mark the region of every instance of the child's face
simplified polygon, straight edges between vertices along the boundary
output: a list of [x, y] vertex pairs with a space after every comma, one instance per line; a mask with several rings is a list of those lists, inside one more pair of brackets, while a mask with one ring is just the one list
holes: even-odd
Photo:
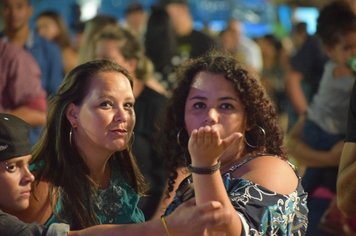
[[31, 192], [31, 184], [34, 180], [34, 176], [32, 174], [29, 170], [29, 162], [31, 158], [31, 155], [28, 155], [10, 159], [6, 161], [0, 161], [0, 187], [1, 191], [0, 198], [0, 209], [7, 212], [13, 212], [22, 210], [26, 209], [29, 205], [29, 200]]
[[341, 65], [346, 65], [348, 60], [353, 56], [356, 56], [356, 32], [350, 32], [348, 33], [342, 37], [338, 44], [337, 44], [332, 48], [329, 51], [329, 57], [338, 64]]

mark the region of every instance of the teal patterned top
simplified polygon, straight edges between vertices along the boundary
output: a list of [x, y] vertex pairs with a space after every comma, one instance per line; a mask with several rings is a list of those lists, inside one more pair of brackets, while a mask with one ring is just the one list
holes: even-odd
[[[232, 172], [237, 168], [246, 162], [232, 167], [228, 172], [222, 175], [225, 187], [232, 204], [239, 215], [243, 226], [242, 235], [249, 235], [253, 236], [266, 235], [279, 235], [283, 236], [292, 235], [305, 235], [308, 223], [307, 195], [301, 186], [300, 177], [297, 189], [292, 194], [280, 194], [269, 190], [257, 184], [245, 179], [233, 177]], [[190, 175], [181, 183], [177, 191], [174, 199], [167, 209], [165, 215], [169, 215], [183, 202], [191, 198], [194, 194], [192, 187], [192, 178]], [[294, 166], [290, 164], [293, 168]]]
[[[97, 217], [99, 224], [127, 224], [144, 222], [145, 221], [143, 213], [138, 207], [139, 196], [136, 192], [124, 179], [121, 175], [118, 168], [113, 168], [111, 180], [108, 188], [99, 190], [97, 191], [97, 195], [94, 207]], [[61, 223], [65, 222], [71, 225], [70, 219], [58, 219], [56, 215], [61, 212], [62, 208], [60, 199], [56, 205], [55, 214], [52, 215], [46, 224], [47, 226], [53, 223]]]

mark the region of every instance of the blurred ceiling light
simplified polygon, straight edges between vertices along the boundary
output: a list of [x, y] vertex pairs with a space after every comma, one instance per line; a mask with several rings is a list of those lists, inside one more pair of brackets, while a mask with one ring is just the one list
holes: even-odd
[[80, 6], [81, 11], [81, 15], [80, 20], [83, 22], [91, 19], [96, 16], [97, 12], [98, 9], [102, 1], [103, 0], [78, 0], [78, 2]]

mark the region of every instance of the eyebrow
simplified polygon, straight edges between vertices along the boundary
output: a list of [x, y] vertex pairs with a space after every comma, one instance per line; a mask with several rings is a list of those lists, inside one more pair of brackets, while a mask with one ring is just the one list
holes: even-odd
[[[218, 99], [219, 101], [232, 100], [237, 102], [238, 101], [237, 99], [230, 96], [224, 96], [226, 97], [221, 97]], [[207, 100], [207, 97], [201, 96], [195, 96], [193, 97], [192, 97], [188, 100]]]

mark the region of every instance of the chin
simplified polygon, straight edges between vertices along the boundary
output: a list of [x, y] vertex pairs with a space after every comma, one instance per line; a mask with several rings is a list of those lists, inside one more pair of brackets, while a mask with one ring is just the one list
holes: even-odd
[[9, 213], [14, 213], [19, 212], [25, 210], [29, 207], [29, 202], [25, 203], [21, 202], [18, 202], [13, 204], [6, 209], [2, 209]]
[[16, 210], [21, 211], [27, 209], [29, 206], [29, 201], [25, 201], [24, 202], [20, 202], [15, 206], [19, 209]]

